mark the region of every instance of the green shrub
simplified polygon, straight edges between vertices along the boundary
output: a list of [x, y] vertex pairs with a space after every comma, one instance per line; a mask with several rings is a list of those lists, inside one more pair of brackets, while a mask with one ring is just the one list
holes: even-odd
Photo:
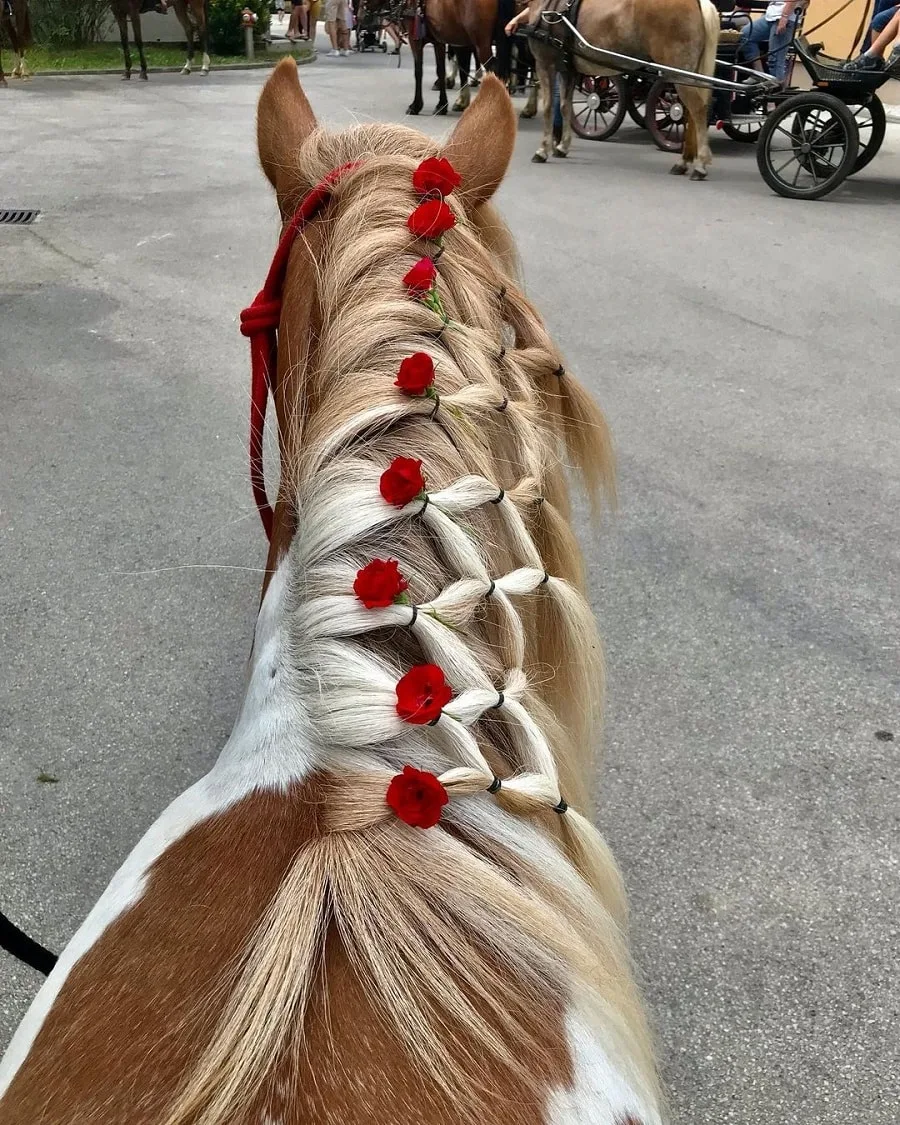
[[244, 7], [249, 7], [259, 18], [254, 30], [256, 37], [261, 37], [268, 31], [270, 16], [268, 0], [209, 0], [208, 17], [211, 49], [221, 55], [237, 55], [243, 53], [244, 41], [244, 34], [241, 22], [241, 14]]
[[44, 44], [81, 46], [99, 41], [103, 29], [112, 19], [108, 0], [31, 0], [29, 9], [35, 41]]

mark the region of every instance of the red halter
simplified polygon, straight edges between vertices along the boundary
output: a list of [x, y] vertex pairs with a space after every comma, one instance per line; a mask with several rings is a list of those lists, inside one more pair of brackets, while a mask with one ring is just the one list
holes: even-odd
[[263, 287], [250, 306], [240, 313], [240, 332], [250, 339], [252, 377], [250, 417], [250, 470], [252, 490], [267, 538], [271, 540], [273, 524], [273, 511], [268, 502], [264, 479], [263, 440], [268, 394], [276, 390], [278, 335], [282, 306], [282, 291], [290, 253], [297, 235], [306, 225], [330, 200], [333, 186], [344, 174], [358, 167], [358, 162], [346, 164], [332, 171], [306, 195], [281, 236]]

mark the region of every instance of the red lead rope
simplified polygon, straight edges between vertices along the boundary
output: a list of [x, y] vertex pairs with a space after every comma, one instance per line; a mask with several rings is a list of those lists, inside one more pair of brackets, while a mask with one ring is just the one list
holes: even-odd
[[263, 287], [250, 306], [240, 313], [240, 330], [250, 341], [252, 375], [250, 417], [250, 470], [252, 490], [267, 538], [271, 540], [273, 524], [273, 511], [268, 502], [264, 478], [263, 441], [268, 395], [276, 390], [278, 335], [282, 306], [282, 292], [289, 258], [296, 236], [330, 199], [333, 185], [346, 173], [358, 167], [358, 162], [346, 164], [332, 171], [306, 195], [291, 219], [280, 240]]

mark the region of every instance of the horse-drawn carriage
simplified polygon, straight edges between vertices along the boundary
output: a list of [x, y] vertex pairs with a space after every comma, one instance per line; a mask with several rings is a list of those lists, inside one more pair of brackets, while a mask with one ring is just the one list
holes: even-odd
[[802, 11], [798, 10], [789, 66], [798, 59], [809, 76], [811, 88], [805, 90], [743, 65], [739, 58], [741, 19], [750, 20], [751, 5], [722, 13], [714, 74], [694, 73], [601, 48], [585, 40], [570, 17], [577, 9], [544, 11], [540, 22], [524, 33], [560, 52], [562, 67], [574, 68], [579, 58], [603, 67], [606, 73], [578, 75], [572, 97], [572, 130], [584, 139], [605, 140], [613, 136], [628, 114], [647, 131], [662, 151], [681, 152], [685, 139], [688, 115], [679, 91], [696, 86], [712, 90], [707, 121], [738, 142], [757, 143], [757, 161], [762, 177], [775, 193], [791, 198], [818, 199], [828, 194], [874, 159], [885, 137], [886, 115], [876, 90], [892, 77], [900, 77], [900, 63], [879, 71], [848, 71], [842, 61], [823, 54], [821, 44], [812, 44], [802, 35]]

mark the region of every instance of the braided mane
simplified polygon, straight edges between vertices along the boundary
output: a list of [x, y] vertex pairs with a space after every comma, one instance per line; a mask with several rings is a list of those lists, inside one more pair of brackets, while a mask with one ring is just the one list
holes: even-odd
[[[615, 863], [588, 819], [588, 774], [603, 683], [599, 639], [581, 585], [580, 556], [570, 530], [562, 451], [567, 450], [593, 493], [612, 484], [611, 454], [603, 417], [570, 373], [516, 279], [508, 235], [489, 207], [471, 208], [462, 189], [446, 199], [457, 217], [437, 260], [437, 288], [450, 323], [405, 292], [401, 278], [433, 246], [411, 237], [406, 221], [417, 200], [410, 183], [418, 161], [437, 152], [433, 142], [402, 127], [378, 124], [341, 133], [313, 132], [298, 151], [294, 203], [333, 167], [360, 161], [336, 186], [326, 215], [307, 236], [306, 273], [315, 272], [315, 293], [298, 290], [299, 267], [289, 274], [281, 339], [289, 340], [297, 392], [288, 416], [293, 457], [282, 469], [281, 493], [294, 508], [297, 530], [286, 559], [285, 668], [318, 779], [318, 836], [301, 850], [248, 949], [218, 1030], [164, 1125], [219, 1125], [262, 1094], [274, 1066], [302, 1052], [303, 1020], [322, 969], [326, 941], [338, 940], [410, 1059], [463, 1114], [482, 1118], [491, 1101], [484, 1068], [502, 1066], [536, 1089], [542, 1076], [520, 1061], [541, 1052], [522, 1017], [537, 1004], [558, 1012], [572, 997], [645, 1103], [656, 1104], [653, 1062], [624, 942], [625, 901]], [[389, 779], [407, 763], [437, 773], [451, 798], [438, 827], [422, 831], [398, 822], [384, 801]], [[440, 666], [455, 694], [433, 726], [410, 726], [397, 714], [396, 682], [413, 666], [427, 662]], [[372, 559], [395, 559], [409, 584], [409, 603], [368, 610], [353, 593], [354, 578]], [[397, 455], [422, 459], [428, 495], [397, 508], [379, 495], [379, 477]], [[402, 360], [416, 351], [432, 356], [439, 400], [406, 397], [393, 385]], [[292, 336], [292, 308], [308, 307], [310, 331]]]

